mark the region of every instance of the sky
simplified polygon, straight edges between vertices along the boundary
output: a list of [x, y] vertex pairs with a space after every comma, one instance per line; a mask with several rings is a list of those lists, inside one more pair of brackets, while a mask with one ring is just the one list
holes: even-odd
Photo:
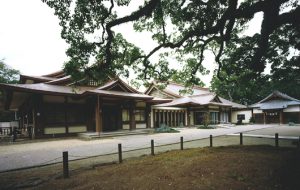
[[[35, 75], [37, 76], [46, 74], [60, 70], [63, 68], [63, 63], [68, 60], [65, 52], [68, 46], [60, 36], [61, 27], [59, 25], [59, 20], [54, 14], [53, 10], [40, 0], [1, 0], [0, 3], [0, 59], [4, 59], [4, 62], [11, 67], [18, 70], [23, 74], [28, 75]], [[147, 52], [157, 45], [151, 39], [151, 35], [148, 33], [134, 33], [131, 24], [127, 24], [114, 29], [118, 32], [122, 32], [128, 41], [137, 45]], [[256, 15], [249, 27], [248, 31], [246, 33], [248, 36], [260, 31], [261, 15]], [[216, 67], [213, 56], [208, 54], [206, 59], [203, 64], [207, 69], [212, 70]], [[128, 9], [118, 10], [121, 16], [127, 15], [133, 10], [137, 9], [138, 4], [135, 4]], [[208, 75], [200, 77], [208, 88], [210, 81], [213, 73], [212, 72]], [[174, 64], [171, 58], [170, 64]]]

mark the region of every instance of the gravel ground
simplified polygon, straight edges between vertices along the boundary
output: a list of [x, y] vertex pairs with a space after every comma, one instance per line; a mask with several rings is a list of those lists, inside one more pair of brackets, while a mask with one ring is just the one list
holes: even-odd
[[[125, 136], [108, 139], [101, 139], [89, 141], [85, 141], [78, 139], [63, 139], [31, 143], [19, 144], [13, 144], [4, 146], [0, 146], [0, 172], [22, 168], [44, 165], [54, 163], [61, 162], [62, 151], [69, 151], [69, 160], [74, 160], [88, 157], [106, 154], [111, 154], [117, 152], [117, 143], [122, 143], [123, 151], [145, 148], [150, 146], [150, 140], [154, 139], [156, 146], [174, 143], [178, 143], [181, 136], [183, 136], [185, 142], [197, 139], [203, 139], [203, 140], [184, 143], [184, 148], [201, 147], [208, 146], [209, 140], [207, 139], [211, 133], [215, 137], [230, 134], [256, 130], [260, 129], [278, 127], [278, 125], [244, 125], [230, 128], [206, 129], [200, 129], [190, 128], [180, 129], [180, 133], [157, 134], [143, 135]], [[239, 144], [239, 137], [223, 137], [214, 140], [214, 145], [220, 146], [235, 144]], [[139, 156], [145, 154], [149, 154], [150, 149], [141, 150], [132, 152], [124, 153], [124, 158]], [[173, 144], [175, 145], [163, 146], [155, 149], [156, 151], [161, 152], [179, 148], [179, 144]], [[244, 140], [245, 144], [250, 143], [268, 144], [266, 141], [272, 144], [274, 140], [270, 139], [264, 141], [252, 140], [248, 140], [245, 136]], [[116, 160], [116, 155], [109, 155], [97, 158], [97, 161], [106, 162]], [[284, 145], [283, 140], [281, 145]]]

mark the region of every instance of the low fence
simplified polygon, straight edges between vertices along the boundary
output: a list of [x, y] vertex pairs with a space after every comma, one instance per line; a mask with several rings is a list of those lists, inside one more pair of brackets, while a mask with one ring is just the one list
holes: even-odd
[[[157, 142], [156, 143], [153, 139], [149, 141], [149, 146], [139, 147], [131, 147], [120, 144], [116, 144], [116, 150], [109, 153], [97, 155], [90, 156], [82, 155], [75, 155], [66, 151], [63, 152], [61, 156], [39, 164], [41, 166], [56, 164], [62, 163], [62, 174], [64, 178], [68, 178], [71, 172], [84, 167], [88, 163], [80, 164], [74, 164], [76, 163], [88, 159], [89, 163], [93, 161], [98, 163], [105, 164], [113, 163], [117, 163], [121, 164], [125, 158], [137, 157], [143, 155], [150, 155], [155, 156], [155, 154], [172, 150], [183, 150], [187, 148], [206, 147], [214, 147], [234, 145], [267, 145], [272, 145], [277, 148], [281, 147], [292, 147], [300, 149], [300, 138], [288, 139], [281, 139], [278, 133], [274, 134], [273, 138], [261, 138], [244, 136], [242, 132], [237, 136], [223, 136], [213, 137], [211, 134], [208, 138], [200, 139], [196, 139], [184, 141], [184, 137], [180, 137], [177, 142], [168, 144]], [[34, 167], [26, 167], [28, 168], [32, 168]], [[27, 169], [25, 168], [19, 168], [22, 169]]]

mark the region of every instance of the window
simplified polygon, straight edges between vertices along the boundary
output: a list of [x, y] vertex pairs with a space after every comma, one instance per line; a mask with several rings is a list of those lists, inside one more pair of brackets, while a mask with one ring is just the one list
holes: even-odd
[[145, 110], [135, 110], [135, 120], [138, 121], [145, 121]]
[[237, 120], [245, 120], [245, 114], [238, 114], [237, 116]]
[[218, 114], [220, 113], [216, 112], [210, 112], [210, 123], [213, 124], [217, 124], [218, 122]]
[[122, 120], [125, 121], [129, 121], [129, 110], [127, 109], [123, 109], [122, 112]]

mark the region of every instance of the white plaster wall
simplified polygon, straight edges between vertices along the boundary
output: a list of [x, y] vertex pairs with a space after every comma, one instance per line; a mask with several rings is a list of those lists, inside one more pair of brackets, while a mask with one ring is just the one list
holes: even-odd
[[190, 111], [190, 125], [194, 125], [194, 112], [192, 111]]
[[87, 131], [87, 127], [85, 126], [69, 126], [69, 133], [75, 133], [86, 132]]
[[258, 109], [253, 109], [253, 113], [263, 113], [263, 111]]
[[289, 106], [285, 109], [283, 109], [283, 112], [300, 112], [300, 106], [296, 105], [294, 106]]
[[129, 124], [123, 124], [122, 128], [123, 126], [123, 129], [130, 129]]
[[139, 123], [141, 124], [136, 124], [136, 128], [139, 129], [145, 129], [146, 127], [146, 123]]
[[150, 127], [153, 128], [154, 128], [153, 118], [154, 118], [153, 108], [151, 108], [151, 116]]
[[44, 130], [44, 134], [61, 134], [66, 133], [66, 130], [64, 126], [62, 127], [46, 127]]
[[232, 111], [231, 116], [231, 123], [237, 123], [237, 115], [240, 114], [244, 114], [245, 116], [245, 120], [241, 121], [244, 123], [249, 123], [250, 117], [251, 119], [252, 114], [251, 110], [243, 110], [241, 111]]

